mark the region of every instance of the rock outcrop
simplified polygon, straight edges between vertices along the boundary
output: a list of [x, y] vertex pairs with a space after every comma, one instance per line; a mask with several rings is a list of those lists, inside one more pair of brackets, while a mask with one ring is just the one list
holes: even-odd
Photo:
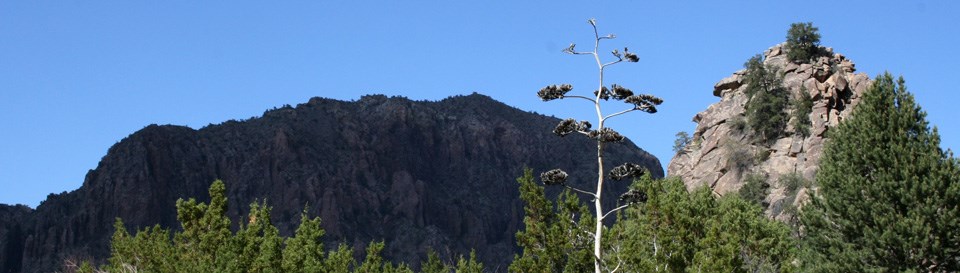
[[[871, 82], [867, 74], [857, 73], [853, 62], [829, 48], [821, 48], [824, 54], [809, 63], [798, 64], [786, 60], [785, 43], [771, 47], [764, 52], [764, 64], [780, 71], [785, 86], [792, 99], [806, 91], [814, 103], [809, 115], [809, 136], [799, 134], [797, 129], [788, 125], [783, 136], [765, 144], [759, 144], [749, 139], [748, 134], [741, 133], [734, 127], [745, 119], [745, 106], [749, 98], [745, 92], [744, 78], [746, 70], [737, 71], [733, 75], [718, 82], [712, 93], [721, 100], [692, 117], [697, 126], [692, 137], [693, 141], [673, 158], [668, 167], [668, 175], [681, 177], [689, 188], [709, 186], [719, 195], [734, 193], [743, 185], [743, 178], [750, 173], [766, 174], [771, 187], [771, 192], [766, 201], [770, 204], [768, 213], [775, 217], [780, 216], [780, 211], [784, 206], [800, 204], [805, 193], [798, 193], [799, 198], [786, 198], [785, 186], [778, 182], [781, 176], [796, 173], [808, 180], [814, 179], [827, 131], [849, 116], [854, 106]], [[790, 205], [783, 202], [795, 202]]]
[[[429, 246], [444, 255], [462, 254], [474, 249], [488, 268], [505, 268], [516, 251], [514, 235], [522, 225], [522, 208], [516, 180], [525, 166], [540, 171], [560, 167], [571, 172], [571, 181], [588, 183], [595, 164], [594, 147], [587, 138], [557, 137], [550, 132], [560, 119], [522, 111], [477, 94], [430, 102], [377, 95], [350, 102], [316, 98], [295, 107], [287, 106], [265, 112], [262, 117], [213, 125], [198, 130], [179, 126], [148, 126], [112, 146], [94, 171], [88, 172], [80, 189], [50, 196], [32, 212], [28, 208], [0, 206], [0, 231], [4, 270], [21, 268], [26, 272], [48, 272], [59, 268], [63, 260], [104, 259], [107, 255], [114, 217], [121, 217], [130, 229], [155, 225], [177, 228], [174, 202], [179, 198], [197, 197], [201, 201], [209, 200], [206, 191], [212, 181], [222, 179], [226, 184], [229, 203], [228, 215], [236, 221], [248, 211], [250, 202], [265, 199], [273, 208], [272, 219], [283, 235], [290, 235], [297, 226], [300, 212], [308, 205], [310, 216], [321, 216], [328, 248], [342, 241], [356, 246], [358, 253], [371, 240], [386, 240], [386, 258], [416, 264]], [[662, 176], [662, 169], [657, 159], [628, 142], [608, 148], [609, 163], [636, 162], [652, 170], [655, 176]], [[624, 193], [626, 184], [612, 184], [609, 191]]]

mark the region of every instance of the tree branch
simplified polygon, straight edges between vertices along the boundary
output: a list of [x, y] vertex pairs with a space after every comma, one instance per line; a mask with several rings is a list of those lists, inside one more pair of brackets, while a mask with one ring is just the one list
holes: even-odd
[[584, 96], [574, 95], [566, 96], [566, 95], [562, 98], [580, 98], [585, 99], [591, 102], [596, 103], [596, 101], [595, 100]]
[[603, 64], [601, 65], [604, 67], [618, 63], [622, 62], [623, 61], [621, 57], [619, 60]]
[[637, 110], [636, 108], [632, 108], [630, 109], [624, 110], [607, 116], [602, 119], [604, 121], [607, 119], [630, 112]]
[[610, 214], [623, 209], [631, 205], [629, 204], [625, 204], [627, 205], [622, 205], [609, 211], [602, 216], [599, 220], [605, 219], [606, 217], [610, 215]]
[[595, 199], [597, 198], [597, 195], [591, 192], [586, 191], [564, 184], [565, 187], [574, 191], [585, 194], [591, 196]]

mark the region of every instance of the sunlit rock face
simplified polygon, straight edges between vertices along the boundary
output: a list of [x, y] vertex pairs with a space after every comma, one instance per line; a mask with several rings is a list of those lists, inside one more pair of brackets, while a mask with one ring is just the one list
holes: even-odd
[[[743, 184], [746, 175], [752, 173], [766, 174], [771, 187], [766, 201], [769, 205], [768, 214], [782, 219], [789, 216], [782, 213], [784, 206], [801, 204], [806, 194], [802, 188], [796, 198], [786, 198], [785, 186], [778, 182], [781, 176], [796, 173], [808, 180], [814, 179], [827, 132], [848, 117], [863, 93], [872, 82], [865, 73], [857, 73], [853, 62], [829, 48], [823, 48], [825, 54], [808, 63], [797, 64], [787, 60], [784, 43], [772, 47], [764, 52], [764, 64], [774, 68], [782, 75], [783, 83], [791, 98], [796, 98], [802, 92], [806, 92], [814, 102], [809, 115], [809, 136], [804, 136], [792, 127], [794, 109], [788, 109], [791, 118], [783, 135], [769, 143], [758, 143], [750, 140], [748, 134], [738, 132], [734, 125], [737, 119], [745, 119], [745, 106], [749, 98], [745, 92], [744, 70], [737, 71], [727, 78], [721, 80], [714, 86], [713, 94], [721, 99], [694, 116], [692, 121], [698, 124], [692, 136], [693, 141], [673, 158], [668, 166], [668, 175], [681, 177], [689, 188], [710, 186], [717, 195], [736, 193]], [[747, 160], [746, 166], [735, 166], [735, 161]]]

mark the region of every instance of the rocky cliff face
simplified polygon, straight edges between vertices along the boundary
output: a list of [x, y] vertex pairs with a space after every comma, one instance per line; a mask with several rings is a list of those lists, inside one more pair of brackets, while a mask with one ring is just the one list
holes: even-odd
[[739, 71], [717, 83], [712, 93], [721, 100], [694, 116], [693, 120], [697, 125], [690, 144], [673, 158], [668, 167], [668, 175], [681, 177], [689, 188], [709, 186], [719, 195], [734, 193], [743, 185], [743, 178], [749, 173], [766, 174], [771, 187], [770, 194], [766, 200], [770, 205], [768, 212], [773, 216], [781, 216], [779, 211], [783, 206], [799, 204], [806, 195], [802, 188], [798, 198], [787, 198], [785, 186], [778, 182], [781, 176], [796, 173], [808, 180], [814, 179], [827, 131], [849, 116], [854, 106], [871, 82], [867, 74], [857, 73], [853, 62], [829, 48], [823, 48], [825, 55], [809, 63], [799, 64], [789, 62], [786, 57], [785, 43], [771, 47], [764, 52], [764, 64], [776, 68], [782, 75], [783, 83], [792, 98], [797, 98], [800, 92], [807, 92], [813, 102], [809, 117], [809, 136], [800, 135], [795, 127], [787, 126], [784, 134], [769, 144], [758, 144], [750, 140], [748, 134], [740, 133], [735, 127], [736, 120], [745, 120], [745, 106], [749, 98], [746, 94], [744, 80], [745, 70]]
[[[242, 121], [230, 121], [196, 130], [178, 126], [148, 126], [111, 147], [96, 169], [88, 173], [80, 190], [51, 196], [34, 211], [24, 208], [0, 206], [0, 232], [4, 273], [22, 267], [25, 272], [51, 271], [67, 259], [106, 258], [115, 217], [122, 217], [129, 229], [157, 224], [177, 228], [174, 201], [180, 198], [208, 199], [206, 191], [212, 181], [220, 178], [226, 183], [229, 201], [228, 215], [236, 220], [247, 212], [252, 201], [265, 199], [273, 208], [273, 220], [283, 234], [290, 235], [298, 224], [300, 212], [308, 205], [310, 215], [321, 216], [328, 248], [342, 241], [361, 248], [371, 240], [386, 240], [386, 258], [413, 263], [425, 257], [424, 251], [429, 246], [448, 256], [476, 249], [481, 260], [491, 268], [505, 268], [515, 251], [514, 234], [522, 224], [522, 205], [515, 180], [526, 166], [539, 171], [560, 167], [571, 172], [572, 181], [588, 181], [595, 164], [593, 147], [586, 138], [559, 138], [550, 133], [559, 119], [521, 111], [477, 94], [430, 102], [368, 95], [355, 102], [316, 98], [292, 108], [288, 106], [263, 113], [263, 117]], [[663, 176], [659, 160], [628, 142], [608, 148], [609, 162], [635, 162], [649, 168], [657, 176]], [[625, 185], [610, 185], [616, 195], [625, 191]]]

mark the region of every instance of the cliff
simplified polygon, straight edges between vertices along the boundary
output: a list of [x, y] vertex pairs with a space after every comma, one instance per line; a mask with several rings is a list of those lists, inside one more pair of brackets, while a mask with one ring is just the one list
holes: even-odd
[[[513, 236], [522, 225], [522, 205], [515, 180], [526, 166], [538, 172], [558, 167], [571, 171], [571, 181], [587, 181], [595, 167], [594, 147], [587, 138], [560, 138], [550, 133], [560, 119], [518, 110], [484, 96], [474, 94], [432, 102], [377, 95], [350, 102], [316, 98], [295, 107], [287, 106], [265, 112], [262, 117], [241, 121], [229, 121], [197, 130], [186, 127], [149, 125], [114, 145], [76, 191], [52, 195], [31, 212], [28, 208], [0, 206], [0, 236], [4, 236], [1, 272], [42, 272], [58, 269], [64, 260], [103, 259], [108, 255], [113, 220], [120, 216], [130, 229], [156, 224], [178, 228], [174, 204], [178, 198], [196, 197], [203, 202], [209, 199], [206, 190], [216, 178], [226, 182], [229, 204], [228, 215], [235, 220], [246, 214], [252, 201], [265, 199], [273, 208], [272, 219], [283, 235], [290, 235], [298, 224], [300, 212], [308, 205], [310, 216], [321, 216], [328, 248], [345, 241], [361, 250], [371, 240], [386, 240], [386, 258], [416, 264], [429, 246], [448, 257], [475, 249], [488, 268], [506, 268], [516, 250]], [[636, 162], [652, 170], [655, 176], [662, 176], [662, 169], [657, 159], [629, 142], [608, 147], [609, 163]], [[625, 192], [625, 184], [609, 183], [614, 194]]]
[[783, 85], [792, 99], [801, 98], [801, 92], [806, 92], [813, 104], [809, 112], [809, 135], [801, 134], [793, 125], [796, 117], [792, 114], [800, 109], [786, 109], [792, 118], [779, 138], [765, 143], [758, 143], [750, 139], [750, 134], [739, 132], [737, 123], [745, 119], [745, 106], [750, 98], [745, 92], [747, 87], [744, 82], [746, 70], [741, 70], [715, 84], [713, 92], [721, 100], [694, 116], [693, 120], [697, 125], [692, 137], [693, 141], [674, 156], [668, 167], [668, 175], [681, 177], [689, 188], [709, 186], [719, 195], [735, 193], [744, 185], [744, 178], [749, 174], [765, 175], [770, 185], [770, 193], [764, 201], [769, 205], [768, 214], [782, 219], [789, 216], [782, 213], [783, 207], [799, 205], [806, 195], [805, 188], [791, 194], [780, 178], [789, 174], [796, 174], [811, 182], [814, 178], [819, 160], [828, 131], [849, 116], [854, 106], [871, 82], [867, 74], [855, 73], [855, 63], [829, 48], [821, 48], [823, 55], [810, 62], [799, 64], [787, 61], [784, 43], [770, 48], [763, 53], [764, 64], [775, 69], [782, 77]]

